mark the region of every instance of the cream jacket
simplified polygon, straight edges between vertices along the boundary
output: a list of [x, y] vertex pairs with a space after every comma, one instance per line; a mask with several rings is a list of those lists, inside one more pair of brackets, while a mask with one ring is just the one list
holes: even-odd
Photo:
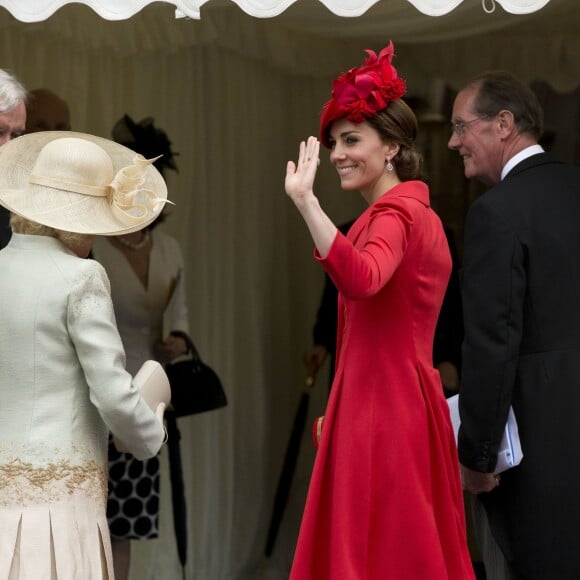
[[159, 451], [164, 435], [162, 427], [133, 384], [131, 375], [125, 370], [125, 357], [115, 322], [107, 277], [102, 266], [93, 260], [79, 258], [54, 238], [14, 234], [9, 244], [0, 255], [0, 507], [62, 501], [79, 494], [101, 500], [106, 494], [107, 440], [109, 429], [131, 453], [142, 459], [153, 456]]

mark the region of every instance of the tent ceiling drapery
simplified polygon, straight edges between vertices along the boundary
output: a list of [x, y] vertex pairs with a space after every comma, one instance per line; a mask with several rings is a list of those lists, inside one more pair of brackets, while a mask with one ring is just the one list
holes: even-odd
[[[127, 57], [157, 53], [170, 53], [194, 47], [218, 45], [275, 67], [318, 78], [329, 77], [360, 53], [361, 46], [378, 49], [391, 38], [400, 48], [405, 47], [406, 63], [405, 71], [414, 90], [424, 96], [434, 77], [442, 78], [453, 88], [465, 80], [466, 69], [508, 68], [517, 72], [527, 82], [543, 80], [561, 92], [575, 89], [578, 82], [577, 65], [580, 48], [580, 13], [576, 0], [551, 0], [535, 13], [515, 15], [498, 8], [492, 13], [485, 13], [480, 0], [462, 0], [453, 11], [435, 19], [417, 10], [410, 0], [380, 0], [357, 18], [344, 18], [330, 12], [320, 0], [299, 0], [274, 19], [254, 18], [229, 0], [210, 0], [202, 6], [200, 19], [175, 18], [176, 1], [191, 10], [193, 0], [176, 0], [152, 3], [148, 0], [86, 0], [55, 8], [64, 0], [53, 0], [49, 5], [54, 14], [43, 21], [25, 23], [14, 18], [14, 13], [39, 19], [48, 0], [0, 0], [0, 29], [6, 40], [12, 36], [42, 36], [43, 41], [67, 46], [72, 50], [94, 49], [101, 53]], [[538, 0], [510, 0], [528, 8], [539, 5]], [[111, 19], [96, 17], [97, 2], [102, 15], [106, 8]], [[119, 15], [135, 11], [131, 18], [121, 19]], [[430, 0], [433, 7], [444, 0]], [[492, 0], [484, 0], [488, 8]]]
[[[209, 0], [78, 0], [74, 3], [69, 0], [4, 0], [0, 3], [16, 18], [24, 22], [37, 22], [47, 19], [56, 11], [66, 4], [77, 3], [87, 5], [103, 18], [109, 20], [123, 20], [133, 16], [147, 5], [161, 1], [175, 6], [176, 15], [200, 19], [200, 8]], [[234, 3], [251, 16], [266, 18], [277, 16], [298, 0], [234, 0]], [[379, 0], [325, 0], [319, 0], [329, 11], [341, 17], [356, 17], [364, 13]], [[482, 7], [488, 10], [493, 10], [497, 2], [507, 12], [515, 14], [531, 13], [540, 9], [551, 0], [482, 0]], [[406, 0], [419, 11], [430, 16], [439, 16], [449, 13], [460, 5], [465, 0]], [[389, 0], [380, 0], [388, 5]]]
[[[235, 0], [81, 0], [75, 3], [68, 0], [0, 0], [0, 6], [22, 23], [43, 23], [46, 31], [53, 30], [65, 40], [72, 40], [98, 48], [112, 48], [119, 52], [128, 52], [122, 48], [128, 33], [131, 37], [132, 28], [137, 29], [148, 50], [171, 49], [199, 43], [199, 19], [175, 18], [176, 11], [199, 16], [203, 22], [214, 14], [237, 8], [243, 14], [256, 15], [246, 10], [253, 3], [259, 16], [275, 5], [288, 7], [276, 18], [267, 20], [269, 27], [278, 26], [292, 33], [309, 34], [331, 40], [364, 39], [369, 43], [381, 43], [390, 37], [401, 43], [421, 44], [469, 37], [513, 27], [532, 19], [537, 21], [537, 14], [533, 13], [543, 7], [541, 22], [527, 35], [534, 36], [545, 34], [558, 37], [577, 35], [578, 20], [572, 12], [572, 8], [577, 11], [576, 0], [502, 0], [504, 8], [511, 2], [511, 8], [527, 13], [516, 15], [497, 8], [492, 14], [485, 11], [498, 0]], [[329, 5], [352, 4], [366, 2], [366, 11], [355, 18], [345, 18], [327, 9]], [[105, 21], [116, 21], [123, 34], [117, 36], [95, 22], [95, 12]], [[430, 18], [415, 8], [419, 4], [432, 12], [446, 7], [447, 13], [444, 17]], [[134, 48], [140, 50], [139, 43], [132, 41]], [[0, 17], [0, 26], [9, 20]]]
[[[566, 62], [577, 58], [580, 15], [576, 0], [500, 0], [531, 13], [514, 15], [497, 7], [491, 14], [483, 10], [499, 0], [378, 0], [357, 18], [346, 18], [329, 11], [324, 3], [357, 2], [364, 0], [172, 0], [82, 0], [76, 3], [65, 0], [0, 0], [0, 29], [16, 29], [18, 23], [27, 24], [26, 31], [51, 35], [59, 42], [70, 42], [72, 47], [90, 47], [100, 50], [111, 50], [127, 56], [144, 52], [177, 50], [190, 46], [203, 44], [217, 37], [227, 44], [233, 44], [229, 28], [235, 18], [234, 36], [239, 39], [246, 33], [240, 27], [259, 29], [266, 37], [276, 40], [274, 49], [267, 54], [263, 45], [259, 54], [252, 55], [262, 60], [280, 63], [299, 56], [304, 74], [323, 74], [326, 68], [334, 75], [339, 52], [344, 52], [346, 43], [377, 47], [390, 39], [398, 43], [416, 46], [418, 51], [429, 43], [448, 42], [447, 49], [481, 58], [483, 54], [498, 53], [504, 31], [510, 30], [512, 38], [503, 55], [510, 61], [526, 48], [513, 43], [513, 36], [535, 43], [537, 53], [558, 51]], [[275, 18], [259, 19], [245, 13], [242, 3], [248, 2], [261, 3], [262, 8], [283, 1], [289, 7]], [[493, 33], [497, 36], [483, 46], [451, 46], [452, 42]], [[456, 7], [444, 16], [433, 18], [416, 9], [415, 3], [434, 9], [444, 5]], [[314, 40], [327, 45], [326, 67], [320, 63], [320, 55], [314, 60], [307, 55], [319, 47], [311, 45]], [[176, 10], [191, 14], [202, 12], [199, 19], [175, 18]], [[422, 59], [431, 67], [431, 50], [427, 47]], [[244, 41], [244, 51], [253, 51], [255, 43]], [[541, 69], [545, 66], [542, 59], [535, 65]], [[281, 39], [287, 39], [281, 55]], [[530, 12], [542, 8], [541, 12]]]

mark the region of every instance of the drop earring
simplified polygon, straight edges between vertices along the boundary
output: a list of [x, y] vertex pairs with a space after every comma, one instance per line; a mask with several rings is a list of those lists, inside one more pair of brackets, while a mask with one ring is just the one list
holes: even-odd
[[388, 159], [386, 165], [387, 172], [388, 171], [393, 171], [393, 166], [390, 159]]

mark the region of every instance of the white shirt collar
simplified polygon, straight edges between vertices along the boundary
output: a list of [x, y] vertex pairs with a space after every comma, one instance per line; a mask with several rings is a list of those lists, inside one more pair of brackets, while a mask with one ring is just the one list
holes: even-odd
[[522, 150], [511, 158], [502, 169], [501, 176], [502, 181], [509, 172], [514, 167], [519, 163], [525, 159], [539, 153], [543, 153], [545, 151], [540, 145], [536, 144], [526, 148]]

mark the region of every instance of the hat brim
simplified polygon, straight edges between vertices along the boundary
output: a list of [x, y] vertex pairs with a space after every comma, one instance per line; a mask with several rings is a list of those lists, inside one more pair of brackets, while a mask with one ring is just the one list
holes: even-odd
[[[0, 204], [10, 211], [32, 221], [60, 230], [76, 233], [111, 236], [127, 234], [145, 228], [157, 218], [163, 209], [164, 203], [160, 202], [155, 210], [148, 212], [139, 223], [129, 226], [115, 218], [107, 198], [90, 196], [28, 183], [28, 178], [42, 148], [52, 140], [69, 137], [87, 140], [101, 147], [110, 157], [113, 165], [114, 175], [121, 169], [132, 164], [136, 153], [130, 149], [111, 140], [88, 134], [66, 131], [48, 131], [28, 134], [17, 138], [0, 147]], [[156, 168], [150, 164], [144, 184], [140, 187], [153, 191], [159, 200], [167, 200], [167, 187], [163, 178]]]

